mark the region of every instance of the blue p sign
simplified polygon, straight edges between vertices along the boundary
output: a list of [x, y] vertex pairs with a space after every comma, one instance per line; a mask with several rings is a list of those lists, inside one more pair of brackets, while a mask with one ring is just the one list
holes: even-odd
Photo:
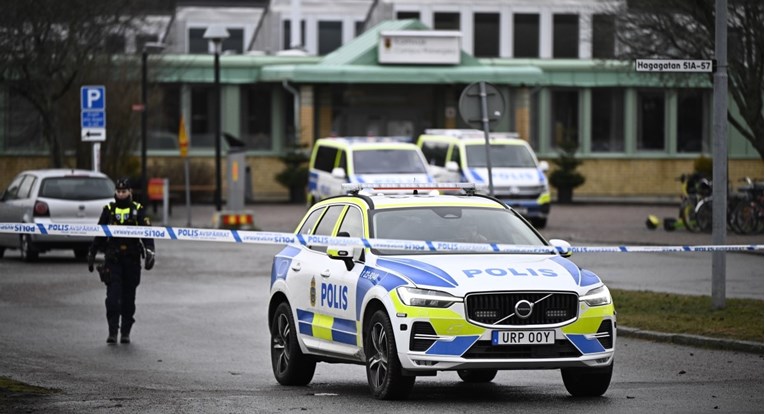
[[81, 89], [81, 108], [83, 111], [88, 110], [98, 110], [103, 111], [105, 108], [105, 86], [83, 86]]

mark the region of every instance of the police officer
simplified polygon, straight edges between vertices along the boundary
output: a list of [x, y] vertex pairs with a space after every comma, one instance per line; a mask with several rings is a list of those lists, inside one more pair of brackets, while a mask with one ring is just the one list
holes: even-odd
[[[106, 343], [111, 344], [117, 343], [117, 333], [120, 332], [120, 343], [126, 344], [130, 343], [130, 333], [134, 321], [136, 289], [140, 282], [141, 266], [141, 258], [145, 257], [144, 268], [149, 271], [154, 265], [155, 249], [154, 240], [149, 238], [140, 239], [98, 236], [94, 240], [89, 252], [88, 259], [89, 272], [93, 272], [96, 253], [100, 251], [105, 253], [105, 263], [99, 267], [99, 273], [107, 288], [105, 304], [109, 333]], [[151, 226], [150, 220], [145, 214], [145, 209], [140, 203], [133, 201], [131, 188], [128, 178], [121, 178], [116, 181], [115, 200], [104, 207], [98, 223], [102, 225], [128, 225]]]

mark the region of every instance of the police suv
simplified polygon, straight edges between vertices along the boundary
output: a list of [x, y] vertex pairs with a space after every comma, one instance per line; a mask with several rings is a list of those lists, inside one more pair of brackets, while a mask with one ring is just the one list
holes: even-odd
[[424, 183], [433, 182], [426, 162], [419, 148], [411, 142], [411, 137], [338, 137], [336, 138], [321, 138], [316, 141], [309, 163], [308, 200], [309, 205], [328, 197], [342, 194], [341, 186], [345, 183], [387, 183], [391, 182], [412, 183]]
[[573, 396], [600, 396], [608, 389], [612, 373], [616, 334], [616, 314], [609, 291], [599, 277], [569, 261], [571, 247], [563, 240], [545, 240], [522, 216], [497, 199], [475, 193], [468, 184], [450, 186], [465, 187], [461, 194], [440, 195], [449, 184], [412, 185], [346, 185], [349, 194], [330, 198], [311, 207], [296, 229], [296, 240], [274, 256], [271, 274], [269, 311], [272, 369], [277, 382], [284, 385], [307, 385], [312, 379], [317, 362], [365, 364], [370, 392], [378, 399], [404, 399], [410, 394], [417, 376], [432, 376], [441, 371], [455, 371], [464, 382], [477, 383], [491, 382], [499, 370], [530, 369], [560, 369], [565, 387]]
[[[546, 161], [539, 162], [533, 150], [525, 140], [520, 139], [516, 133], [500, 132], [491, 132], [490, 137], [490, 157], [494, 195], [518, 211], [539, 229], [545, 228], [550, 208], [550, 195], [548, 181], [545, 174], [549, 167]], [[484, 192], [488, 192], [489, 182], [485, 135], [483, 131], [468, 129], [429, 129], [419, 137], [417, 142], [430, 165], [435, 179], [440, 182], [471, 182]]]

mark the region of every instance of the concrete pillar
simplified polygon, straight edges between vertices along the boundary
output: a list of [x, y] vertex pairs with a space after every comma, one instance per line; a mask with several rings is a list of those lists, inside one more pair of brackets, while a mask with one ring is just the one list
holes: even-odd
[[314, 141], [313, 126], [314, 128], [314, 87], [311, 85], [302, 85], [300, 88], [300, 130], [295, 132], [298, 138], [298, 143], [300, 146], [307, 147], [312, 145]]

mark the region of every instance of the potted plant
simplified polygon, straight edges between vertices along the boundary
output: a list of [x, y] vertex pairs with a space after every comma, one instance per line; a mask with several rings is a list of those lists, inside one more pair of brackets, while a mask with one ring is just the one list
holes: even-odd
[[280, 159], [286, 167], [279, 173], [275, 177], [278, 182], [289, 190], [289, 201], [293, 203], [306, 203], [306, 190], [308, 179], [308, 170], [307, 163], [310, 157], [304, 149], [297, 147], [293, 147], [288, 150], [286, 154], [280, 157]]
[[585, 182], [585, 177], [575, 169], [583, 162], [575, 157], [575, 155], [578, 148], [578, 144], [572, 140], [564, 140], [558, 146], [559, 157], [550, 161], [558, 168], [551, 172], [549, 178], [550, 184], [557, 189], [557, 202], [567, 204], [572, 202], [573, 194], [573, 190], [581, 185]]

